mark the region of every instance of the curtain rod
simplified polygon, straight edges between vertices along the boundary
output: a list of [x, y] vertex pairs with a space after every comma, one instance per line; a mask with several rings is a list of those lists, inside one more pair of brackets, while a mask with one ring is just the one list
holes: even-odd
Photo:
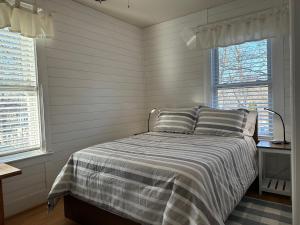
[[[25, 7], [22, 7], [33, 12], [36, 13], [41, 9], [47, 14], [51, 15], [52, 13], [56, 13], [56, 11], [51, 10], [51, 11], [43, 7], [38, 7], [38, 0], [29, 0], [31, 1], [25, 0], [0, 0], [0, 3], [7, 3], [10, 7], [14, 7], [18, 8], [23, 6], [22, 5], [22, 4], [31, 6], [32, 8], [33, 9], [29, 9]], [[43, 4], [40, 5], [44, 5], [44, 2]]]
[[[268, 8], [253, 12], [249, 12], [249, 13], [242, 15], [231, 17], [224, 20], [219, 20], [212, 22], [201, 25], [196, 26], [191, 28], [194, 32], [197, 32], [197, 28], [198, 29], [201, 27], [210, 26], [208, 25], [216, 24], [222, 22], [224, 22], [234, 20], [238, 18], [245, 17], [258, 13], [264, 12], [269, 10], [280, 6], [280, 4], [276, 5], [278, 6], [275, 6]], [[281, 5], [289, 4], [284, 0], [282, 2], [281, 0]], [[207, 9], [206, 14], [207, 12], [207, 18], [208, 16], [208, 10], [210, 9]], [[208, 22], [208, 17], [207, 20]]]

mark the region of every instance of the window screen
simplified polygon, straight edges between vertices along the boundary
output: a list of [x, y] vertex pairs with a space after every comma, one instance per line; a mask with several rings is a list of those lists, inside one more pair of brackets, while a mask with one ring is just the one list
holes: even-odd
[[219, 108], [225, 109], [244, 108], [258, 111], [259, 136], [266, 136], [271, 137], [273, 134], [273, 129], [272, 118], [270, 114], [262, 109], [266, 108], [272, 108], [271, 63], [271, 49], [269, 40], [260, 40], [262, 41], [249, 42], [238, 45], [213, 49], [212, 62], [213, 77], [212, 81], [213, 91], [213, 106]]
[[32, 150], [40, 148], [40, 126], [38, 96], [37, 75], [35, 46], [35, 41], [30, 38], [25, 38], [18, 34], [10, 32], [4, 29], [0, 29], [0, 155], [7, 155], [19, 152]]

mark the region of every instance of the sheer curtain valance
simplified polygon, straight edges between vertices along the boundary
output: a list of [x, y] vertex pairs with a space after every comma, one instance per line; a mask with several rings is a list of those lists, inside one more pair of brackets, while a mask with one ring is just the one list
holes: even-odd
[[182, 36], [187, 46], [191, 48], [209, 49], [219, 47], [223, 47], [231, 45], [238, 44], [250, 41], [265, 39], [288, 34], [289, 30], [289, 9], [288, 4], [285, 3], [279, 7], [272, 8], [251, 14], [223, 21], [201, 26], [189, 30], [185, 30]]
[[46, 38], [53, 37], [53, 23], [52, 16], [46, 13], [41, 9], [37, 8], [36, 0], [33, 0], [32, 4], [24, 3], [19, 0], [11, 1], [6, 1], [0, 0], [0, 28], [9, 27], [9, 30], [13, 32], [17, 32], [24, 36], [34, 38]]

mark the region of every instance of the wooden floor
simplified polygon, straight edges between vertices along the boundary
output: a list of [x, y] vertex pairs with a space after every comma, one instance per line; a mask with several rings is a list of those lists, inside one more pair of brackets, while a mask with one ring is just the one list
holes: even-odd
[[[7, 219], [5, 225], [79, 225], [69, 220], [64, 217], [63, 203], [62, 199], [58, 204], [53, 211], [48, 214], [46, 204], [37, 207], [12, 217], [12, 218]], [[290, 199], [289, 197], [280, 196], [278, 195], [268, 194], [264, 194], [261, 196], [258, 195], [257, 192], [248, 192], [247, 195], [248, 196], [270, 201], [286, 204], [291, 204]]]
[[58, 204], [53, 211], [48, 214], [47, 207], [47, 205], [42, 205], [24, 212], [10, 218], [6, 220], [5, 225], [79, 225], [69, 220], [64, 217], [63, 203], [62, 199]]
[[246, 195], [247, 196], [263, 200], [280, 203], [283, 204], [291, 205], [291, 199], [290, 197], [274, 194], [263, 192], [263, 194], [261, 195], [257, 194], [259, 193], [259, 188], [258, 179], [256, 179], [250, 187], [247, 192]]
[[288, 205], [291, 205], [291, 198], [286, 196], [277, 195], [268, 193], [265, 193], [260, 196], [257, 192], [251, 192], [249, 191], [246, 195], [250, 197], [251, 197], [267, 201], [275, 202]]

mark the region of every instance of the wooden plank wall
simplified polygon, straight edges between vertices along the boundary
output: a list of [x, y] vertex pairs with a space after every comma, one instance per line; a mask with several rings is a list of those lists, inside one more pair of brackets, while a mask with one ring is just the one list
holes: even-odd
[[[154, 107], [188, 106], [207, 102], [209, 98], [207, 94], [209, 87], [209, 51], [189, 50], [183, 42], [180, 35], [184, 27], [194, 26], [226, 18], [233, 15], [242, 15], [273, 4], [275, 0], [237, 0], [221, 6], [206, 10], [149, 27], [143, 30], [69, 0], [45, 0], [49, 8], [54, 11], [55, 31], [55, 39], [47, 40], [38, 52], [42, 52], [39, 65], [46, 90], [47, 150], [54, 153], [46, 157], [35, 158], [14, 163], [14, 165], [23, 169], [23, 175], [8, 179], [4, 183], [6, 217], [41, 203], [45, 201], [49, 190], [56, 176], [68, 158], [73, 152], [94, 144], [130, 135], [145, 130], [147, 110]], [[285, 94], [289, 99], [289, 86], [287, 81]], [[285, 60], [288, 65], [289, 59], [286, 55]], [[289, 65], [284, 70], [289, 72]]]
[[[193, 27], [198, 25], [216, 22], [243, 15], [269, 8], [275, 4], [279, 5], [282, 0], [257, 0], [253, 1], [241, 0], [236, 0], [220, 6], [182, 17], [169, 21], [148, 27], [144, 31], [145, 65], [147, 109], [163, 107], [189, 106], [205, 104], [209, 104], [211, 91], [210, 81], [211, 77], [210, 72], [210, 51], [206, 50], [199, 51], [198, 49], [191, 50], [186, 47], [180, 35], [184, 30], [185, 27]], [[279, 100], [275, 100], [274, 104], [280, 108], [285, 117], [288, 137], [291, 137], [290, 126], [291, 122], [290, 105], [290, 70], [289, 43], [287, 38], [284, 42], [283, 51], [283, 65], [282, 72], [276, 72], [283, 77], [279, 79], [284, 83], [279, 91], [285, 96], [283, 101]]]
[[52, 0], [47, 2], [47, 6], [54, 11], [55, 33], [54, 39], [46, 41], [42, 50], [45, 57], [46, 65], [38, 64], [39, 68], [45, 66], [44, 74], [38, 74], [42, 76], [47, 76], [46, 83], [48, 91], [47, 108], [48, 122], [46, 129], [50, 131], [47, 148], [54, 153], [47, 157], [22, 161], [13, 164], [23, 169], [23, 175], [4, 181], [4, 196], [6, 215], [11, 215], [46, 201], [47, 194], [57, 174], [71, 153], [88, 146], [130, 135], [145, 130], [146, 118], [144, 92], [145, 82], [143, 68], [142, 30], [89, 8], [69, 0]]

